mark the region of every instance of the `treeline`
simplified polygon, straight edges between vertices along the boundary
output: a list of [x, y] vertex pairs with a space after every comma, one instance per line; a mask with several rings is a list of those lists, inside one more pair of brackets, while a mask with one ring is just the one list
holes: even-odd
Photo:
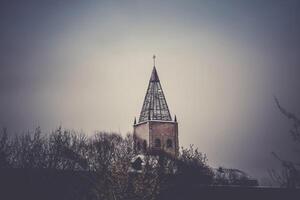
[[200, 152], [191, 145], [189, 148], [182, 148], [177, 159], [163, 153], [145, 155], [141, 161], [142, 170], [135, 170], [134, 166], [134, 162], [137, 156], [133, 147], [133, 137], [129, 134], [123, 138], [120, 134], [100, 132], [92, 136], [88, 136], [84, 134], [68, 130], [64, 130], [60, 127], [49, 134], [43, 134], [39, 127], [35, 131], [20, 135], [10, 137], [6, 129], [2, 129], [0, 133], [0, 169], [36, 169], [83, 172], [81, 173], [92, 185], [89, 191], [93, 194], [88, 199], [155, 199], [160, 192], [174, 186], [188, 187], [190, 185], [208, 185], [225, 183], [226, 177], [216, 177], [213, 169], [208, 166], [206, 155]]

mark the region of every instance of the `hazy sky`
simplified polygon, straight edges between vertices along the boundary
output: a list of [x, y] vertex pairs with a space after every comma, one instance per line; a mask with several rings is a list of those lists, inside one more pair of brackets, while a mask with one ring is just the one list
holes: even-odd
[[268, 1], [239, 1], [235, 0], [219, 1], [210, 0], [202, 1], [73, 1], [11, 1], [0, 1], [0, 126], [6, 126], [11, 133], [26, 131], [40, 125], [43, 130], [51, 130], [60, 125], [66, 128], [84, 131], [91, 135], [95, 130], [119, 131], [124, 134], [131, 130], [134, 117], [139, 115], [152, 69], [152, 55], [157, 54], [157, 69], [166, 98], [172, 115], [176, 114], [179, 122], [179, 141], [181, 146], [187, 146], [192, 143], [208, 155], [209, 163], [215, 167], [219, 166], [239, 168], [258, 178], [267, 177], [267, 168], [276, 168], [280, 165], [269, 153], [274, 150], [283, 157], [291, 157], [291, 138], [288, 133], [291, 124], [280, 114], [274, 103], [273, 96], [277, 96], [284, 107], [296, 113], [300, 113], [300, 4], [296, 1]]

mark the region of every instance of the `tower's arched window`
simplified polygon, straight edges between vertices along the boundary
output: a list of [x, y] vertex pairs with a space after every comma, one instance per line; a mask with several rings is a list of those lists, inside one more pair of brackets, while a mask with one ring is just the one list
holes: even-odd
[[141, 149], [141, 147], [140, 142], [137, 142], [137, 150], [140, 151]]
[[170, 139], [168, 139], [167, 142], [167, 148], [172, 148], [173, 146], [172, 140]]
[[155, 147], [161, 148], [159, 147], [161, 147], [161, 143], [160, 139], [156, 138], [158, 139], [155, 139]]
[[146, 151], [147, 149], [147, 143], [145, 139], [143, 142], [143, 150]]

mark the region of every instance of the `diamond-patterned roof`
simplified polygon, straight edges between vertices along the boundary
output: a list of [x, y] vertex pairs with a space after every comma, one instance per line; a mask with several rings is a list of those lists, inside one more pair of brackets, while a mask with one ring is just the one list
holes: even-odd
[[154, 66], [148, 86], [142, 109], [140, 114], [139, 123], [144, 122], [150, 120], [155, 120], [172, 121], [172, 120], [167, 104], [162, 88], [160, 82], [155, 66]]

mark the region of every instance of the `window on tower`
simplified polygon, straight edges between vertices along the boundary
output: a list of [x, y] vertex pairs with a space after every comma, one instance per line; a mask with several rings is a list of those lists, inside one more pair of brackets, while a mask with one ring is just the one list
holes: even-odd
[[155, 139], [155, 147], [160, 148], [161, 147], [161, 143], [160, 139], [156, 138], [158, 139]]
[[167, 148], [172, 148], [173, 146], [172, 141], [173, 140], [169, 139], [167, 141]]

